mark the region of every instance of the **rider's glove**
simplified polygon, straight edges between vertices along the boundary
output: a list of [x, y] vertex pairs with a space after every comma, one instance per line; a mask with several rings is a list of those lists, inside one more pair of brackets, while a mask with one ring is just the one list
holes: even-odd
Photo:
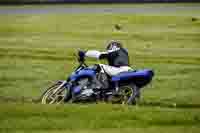
[[78, 51], [79, 61], [82, 62], [84, 61], [85, 54], [85, 51], [78, 50], [80, 51]]

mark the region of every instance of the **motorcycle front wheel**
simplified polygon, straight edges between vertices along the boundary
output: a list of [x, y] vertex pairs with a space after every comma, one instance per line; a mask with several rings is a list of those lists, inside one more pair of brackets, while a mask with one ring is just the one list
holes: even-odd
[[42, 94], [41, 99], [41, 103], [44, 104], [60, 104], [64, 103], [64, 99], [67, 92], [66, 93], [67, 89], [66, 90], [65, 85], [66, 81], [57, 81], [57, 82], [53, 84], [53, 85], [46, 89], [44, 93]]

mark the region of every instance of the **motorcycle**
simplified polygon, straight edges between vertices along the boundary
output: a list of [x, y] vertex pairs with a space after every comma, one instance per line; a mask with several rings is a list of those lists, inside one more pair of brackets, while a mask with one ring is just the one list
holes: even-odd
[[[153, 70], [149, 69], [140, 70], [136, 70], [125, 72], [119, 74], [114, 76], [110, 76], [105, 72], [101, 66], [97, 64], [89, 66], [85, 63], [84, 55], [78, 54], [77, 59], [78, 57], [79, 65], [75, 70], [66, 80], [60, 80], [58, 81], [48, 88], [46, 90], [41, 97], [41, 104], [50, 104], [73, 103], [77, 103], [100, 102], [105, 102], [110, 103], [125, 104], [132, 105], [136, 104], [140, 97], [141, 88], [142, 88], [151, 82], [154, 75]], [[102, 85], [98, 86], [97, 82]]]

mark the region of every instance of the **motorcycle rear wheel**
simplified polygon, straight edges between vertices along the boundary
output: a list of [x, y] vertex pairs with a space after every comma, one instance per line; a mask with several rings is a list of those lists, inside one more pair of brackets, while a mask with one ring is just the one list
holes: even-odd
[[65, 88], [64, 83], [65, 82], [67, 81], [57, 81], [57, 82], [53, 84], [53, 85], [46, 89], [44, 93], [42, 94], [41, 99], [41, 103], [44, 104], [60, 104], [64, 103], [64, 98], [66, 94], [67, 89]]
[[121, 101], [122, 104], [135, 105], [136, 104], [136, 100], [134, 96], [135, 94], [135, 90], [133, 85], [126, 85], [128, 86], [124, 86], [120, 87], [120, 92], [119, 92], [122, 98]]
[[122, 86], [119, 88], [119, 92], [115, 95], [112, 96], [112, 103], [117, 103], [129, 105], [135, 105], [136, 103], [137, 98], [136, 95], [137, 87], [133, 84], [131, 84], [129, 85]]

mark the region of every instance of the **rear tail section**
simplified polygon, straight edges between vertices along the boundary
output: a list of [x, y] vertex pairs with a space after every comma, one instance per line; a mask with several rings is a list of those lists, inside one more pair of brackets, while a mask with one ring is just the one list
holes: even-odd
[[146, 85], [151, 82], [152, 79], [154, 75], [154, 71], [149, 69], [143, 69], [145, 70], [140, 70], [129, 72], [124, 72], [116, 76], [112, 77], [112, 81], [115, 82], [119, 82], [123, 84], [124, 83], [128, 83], [132, 82], [137, 86], [141, 88], [142, 87]]

